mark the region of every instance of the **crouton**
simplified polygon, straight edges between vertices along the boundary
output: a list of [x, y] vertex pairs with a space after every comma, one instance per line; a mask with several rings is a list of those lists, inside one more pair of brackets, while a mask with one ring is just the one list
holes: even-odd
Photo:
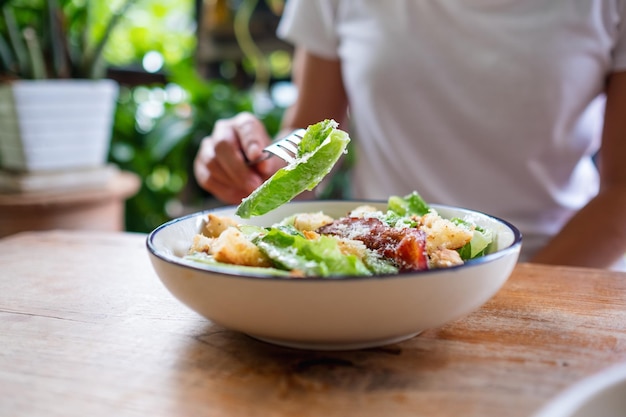
[[436, 212], [430, 212], [421, 217], [421, 228], [426, 234], [426, 249], [429, 254], [438, 249], [457, 249], [463, 246], [473, 238], [473, 232], [464, 227], [455, 224], [449, 220], [441, 218]]
[[314, 231], [307, 230], [303, 230], [302, 233], [305, 238], [309, 240], [315, 240], [319, 238], [320, 236], [320, 234]]
[[211, 249], [211, 253], [216, 261], [221, 262], [247, 266], [269, 267], [271, 264], [268, 258], [262, 253], [258, 247], [251, 242], [235, 227], [228, 227], [213, 241]]
[[349, 214], [349, 216], [354, 217], [365, 217], [369, 214], [377, 212], [379, 210], [372, 206], [368, 205], [361, 205], [352, 210]]
[[429, 254], [429, 268], [444, 268], [463, 264], [464, 262], [456, 250], [448, 249], [439, 249], [435, 250]]
[[212, 244], [214, 240], [213, 238], [210, 238], [202, 234], [196, 234], [193, 239], [192, 244], [189, 250], [190, 254], [194, 253], [199, 252], [209, 253], [211, 249]]
[[361, 259], [365, 257], [367, 253], [367, 246], [362, 241], [344, 238], [338, 238], [338, 242], [339, 250], [345, 255], [354, 255]]
[[321, 227], [328, 224], [332, 223], [334, 219], [331, 217], [321, 212], [314, 213], [303, 213], [295, 215], [293, 223], [295, 228], [300, 231], [309, 230], [316, 230]]
[[237, 226], [237, 222], [233, 219], [228, 217], [224, 217], [218, 216], [214, 214], [208, 214], [206, 222], [202, 230], [202, 234], [208, 237], [217, 237], [230, 226]]

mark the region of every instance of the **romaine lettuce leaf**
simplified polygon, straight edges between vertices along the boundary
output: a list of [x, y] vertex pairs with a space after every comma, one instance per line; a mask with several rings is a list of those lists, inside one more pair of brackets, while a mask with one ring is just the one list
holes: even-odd
[[397, 196], [391, 196], [388, 200], [388, 210], [393, 212], [401, 216], [407, 216], [416, 215], [421, 216], [428, 213], [430, 209], [430, 207], [416, 191], [403, 197]]
[[375, 275], [392, 274], [398, 273], [399, 269], [392, 261], [385, 259], [379, 255], [373, 252], [370, 253], [370, 254], [364, 257], [363, 262], [368, 269]]
[[188, 254], [183, 258], [196, 263], [205, 264], [213, 268], [221, 269], [238, 273], [248, 273], [272, 276], [287, 276], [291, 275], [289, 271], [269, 267], [259, 267], [247, 266], [225, 263], [216, 261], [212, 256], [205, 253], [197, 252], [198, 253]]
[[328, 236], [322, 236], [315, 240], [309, 240], [297, 234], [291, 234], [277, 228], [271, 228], [267, 234], [255, 238], [254, 242], [272, 261], [278, 268], [301, 271], [304, 276], [320, 276], [324, 277], [346, 275], [372, 275], [370, 271], [360, 259], [353, 255], [346, 255], [341, 252], [336, 239]]
[[299, 194], [306, 190], [313, 190], [331, 170], [340, 157], [345, 152], [350, 139], [347, 133], [337, 128], [337, 123], [333, 120], [326, 120], [308, 127], [299, 146], [296, 160], [285, 167], [280, 169], [247, 197], [242, 200], [236, 211], [237, 215], [243, 218], [262, 215], [290, 201]]

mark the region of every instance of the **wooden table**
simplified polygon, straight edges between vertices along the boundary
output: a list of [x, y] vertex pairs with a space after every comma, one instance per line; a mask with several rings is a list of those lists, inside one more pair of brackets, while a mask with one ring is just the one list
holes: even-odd
[[432, 416], [528, 417], [567, 385], [612, 364], [626, 360], [626, 275], [608, 271], [520, 264], [502, 290], [482, 308], [465, 318], [396, 345], [360, 351], [340, 352], [310, 352], [272, 346], [212, 324], [184, 307], [166, 291], [152, 270], [144, 244], [146, 235], [108, 232], [27, 232], [0, 240], [0, 415], [9, 417], [128, 416], [303, 416]]

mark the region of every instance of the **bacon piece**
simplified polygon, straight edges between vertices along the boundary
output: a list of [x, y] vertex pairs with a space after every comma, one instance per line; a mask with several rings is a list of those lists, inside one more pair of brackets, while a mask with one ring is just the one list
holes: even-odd
[[362, 241], [368, 248], [393, 261], [401, 271], [418, 270], [428, 270], [428, 264], [425, 249], [426, 235], [417, 228], [398, 228], [390, 227], [375, 217], [343, 217], [319, 228], [317, 232], [321, 234], [333, 235], [344, 238]]

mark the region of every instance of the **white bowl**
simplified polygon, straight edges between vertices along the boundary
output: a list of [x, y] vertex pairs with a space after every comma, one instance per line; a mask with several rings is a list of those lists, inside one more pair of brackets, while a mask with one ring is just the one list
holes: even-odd
[[626, 363], [619, 363], [604, 369], [589, 377], [582, 379], [560, 393], [532, 417], [616, 417], [626, 415]]
[[227, 207], [193, 214], [167, 222], [150, 233], [147, 239], [147, 248], [156, 273], [169, 291], [184, 304], [209, 320], [226, 328], [245, 333], [258, 339], [289, 347], [320, 350], [341, 350], [365, 348], [389, 344], [413, 337], [423, 331], [462, 317], [481, 306], [495, 294], [509, 277], [517, 261], [521, 246], [521, 235], [517, 228], [505, 221], [488, 215], [460, 208], [432, 205], [442, 217], [471, 217], [477, 224], [494, 232], [497, 251], [455, 267], [419, 272], [371, 277], [312, 278], [290, 278], [240, 274], [228, 271], [219, 271], [182, 259], [208, 212], [232, 217], [243, 223], [268, 226], [294, 213], [322, 211], [333, 217], [342, 217], [360, 204], [369, 204], [385, 211], [387, 202], [354, 201], [289, 202], [266, 215], [244, 220], [234, 215], [235, 207]]

